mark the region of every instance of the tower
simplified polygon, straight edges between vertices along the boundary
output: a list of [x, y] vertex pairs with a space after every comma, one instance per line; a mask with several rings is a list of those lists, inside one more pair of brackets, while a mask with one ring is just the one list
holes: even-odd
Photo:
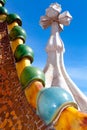
[[64, 44], [60, 36], [60, 32], [63, 31], [63, 26], [65, 25], [69, 25], [72, 18], [72, 17], [68, 11], [66, 11], [60, 14], [60, 13], [62, 9], [60, 4], [54, 3], [55, 4], [51, 4], [46, 10], [46, 15], [41, 17], [40, 22], [41, 25], [44, 29], [50, 26], [51, 26], [51, 35], [49, 39], [46, 47], [46, 51], [48, 56], [46, 65], [44, 69], [44, 71], [46, 79], [46, 85], [47, 87], [54, 86], [58, 86], [65, 89], [66, 90], [70, 93], [79, 106], [80, 110], [84, 112], [87, 112], [87, 98], [79, 89], [71, 79], [66, 71], [64, 64], [64, 60], [63, 56], [64, 50], [65, 52]]

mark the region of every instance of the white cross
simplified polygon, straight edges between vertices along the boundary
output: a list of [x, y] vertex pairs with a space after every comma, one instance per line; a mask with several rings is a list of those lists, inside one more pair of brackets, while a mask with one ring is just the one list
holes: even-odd
[[62, 29], [63, 31], [63, 25], [67, 25], [65, 26], [69, 25], [72, 18], [72, 17], [68, 11], [66, 11], [60, 14], [60, 13], [62, 9], [61, 10], [61, 5], [56, 3], [52, 4], [49, 6], [50, 7], [46, 9], [46, 15], [41, 17], [40, 20], [40, 24], [44, 29], [51, 25], [53, 22], [57, 22], [61, 32]]

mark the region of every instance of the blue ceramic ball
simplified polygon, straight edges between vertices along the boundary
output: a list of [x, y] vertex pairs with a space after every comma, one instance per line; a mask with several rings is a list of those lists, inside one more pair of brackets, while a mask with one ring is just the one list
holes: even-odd
[[50, 88], [45, 88], [40, 91], [37, 98], [37, 113], [46, 123], [47, 124], [51, 123], [55, 118], [58, 114], [59, 112], [60, 111], [68, 105], [71, 104], [71, 105], [75, 105], [74, 101], [73, 100], [71, 95], [65, 90], [59, 87], [52, 87]]

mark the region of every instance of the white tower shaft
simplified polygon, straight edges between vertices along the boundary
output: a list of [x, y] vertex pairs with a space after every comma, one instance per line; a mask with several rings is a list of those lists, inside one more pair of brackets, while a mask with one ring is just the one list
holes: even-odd
[[52, 26], [51, 36], [50, 37], [48, 41], [47, 48], [46, 46], [46, 51], [48, 55], [46, 66], [45, 65], [44, 71], [46, 79], [46, 87], [56, 86], [61, 87], [67, 90], [72, 96], [75, 101], [78, 105], [81, 111], [86, 112], [87, 112], [87, 98], [80, 90], [71, 79], [67, 73], [64, 64], [63, 56], [64, 50], [64, 45], [60, 37], [60, 32], [63, 28], [62, 29], [63, 25], [69, 25], [70, 22], [72, 17], [69, 13], [68, 11], [64, 12], [61, 14], [59, 14], [61, 10], [61, 6], [59, 4], [55, 3], [53, 5], [52, 3], [48, 9], [46, 9], [46, 15], [41, 17], [41, 21], [40, 22], [42, 26], [44, 29], [48, 27], [48, 26]]

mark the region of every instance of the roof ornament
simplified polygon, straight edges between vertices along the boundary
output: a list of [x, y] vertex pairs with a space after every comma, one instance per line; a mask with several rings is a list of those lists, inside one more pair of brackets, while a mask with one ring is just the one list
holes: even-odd
[[49, 8], [46, 9], [46, 15], [41, 17], [40, 21], [40, 25], [45, 29], [50, 26], [51, 26], [53, 22], [57, 22], [60, 30], [61, 32], [63, 29], [63, 25], [67, 25], [65, 26], [69, 25], [72, 18], [72, 17], [68, 11], [66, 11], [60, 14], [60, 13], [62, 9], [61, 10], [61, 5], [56, 3], [54, 3], [50, 5]]
[[52, 3], [46, 10], [46, 14], [40, 18], [40, 24], [44, 30], [45, 29], [49, 27], [50, 25], [51, 27], [51, 34], [46, 47], [47, 56], [47, 61], [46, 65], [43, 70], [45, 74], [46, 83], [46, 87], [48, 88], [54, 86], [58, 86], [66, 90], [71, 94], [75, 101], [78, 105], [81, 111], [86, 112], [87, 112], [87, 98], [80, 90], [73, 81], [72, 81], [65, 68], [64, 62], [64, 58], [63, 55], [65, 50], [63, 41], [62, 40], [60, 36], [60, 33], [63, 29], [64, 24], [65, 26], [69, 25], [72, 19], [72, 17], [68, 11], [63, 11], [65, 12], [61, 13], [61, 5], [56, 3]]

